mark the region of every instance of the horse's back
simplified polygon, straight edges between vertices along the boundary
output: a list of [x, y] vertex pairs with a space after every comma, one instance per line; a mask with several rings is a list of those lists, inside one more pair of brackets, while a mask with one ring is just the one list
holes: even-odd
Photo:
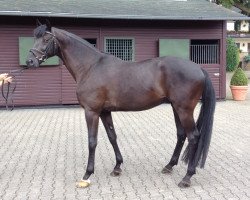
[[178, 78], [192, 79], [194, 80], [195, 79], [199, 80], [204, 78], [204, 75], [201, 69], [201, 66], [189, 60], [175, 57], [167, 56], [165, 57], [160, 57], [158, 62], [158, 66], [160, 67], [163, 65], [166, 73], [171, 73], [171, 75], [176, 76], [181, 76]]

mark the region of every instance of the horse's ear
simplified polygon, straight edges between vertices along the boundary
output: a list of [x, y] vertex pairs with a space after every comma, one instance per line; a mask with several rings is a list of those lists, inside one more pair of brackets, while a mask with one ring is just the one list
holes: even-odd
[[40, 21], [38, 20], [40, 19], [36, 19], [36, 23], [37, 27], [41, 25], [42, 25]]
[[46, 22], [47, 30], [51, 32], [51, 25], [48, 19], [46, 19]]

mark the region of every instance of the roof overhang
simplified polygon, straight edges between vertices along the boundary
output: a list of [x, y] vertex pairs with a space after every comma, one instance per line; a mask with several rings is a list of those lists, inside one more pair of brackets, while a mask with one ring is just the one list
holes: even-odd
[[40, 17], [53, 17], [97, 19], [120, 19], [143, 20], [224, 20], [250, 20], [250, 18], [242, 14], [225, 8], [214, 3], [212, 3], [206, 0], [132, 0], [65, 0], [45, 0], [41, 1], [25, 0], [2, 0], [0, 8], [0, 16], [17, 16]]
[[196, 16], [192, 17], [188, 16], [170, 16], [144, 15], [121, 15], [109, 14], [111, 15], [103, 14], [91, 14], [85, 13], [87, 14], [66, 13], [55, 13], [47, 11], [46, 12], [18, 11], [0, 11], [0, 16], [16, 16], [37, 17], [52, 17], [73, 18], [80, 18], [85, 19], [83, 18], [90, 19], [118, 19], [145, 20], [205, 20], [209, 20], [214, 21], [212, 20], [221, 21], [244, 20], [250, 20], [250, 17], [245, 16], [239, 17], [232, 16], [232, 17], [228, 16], [224, 17], [216, 17], [210, 16], [212, 17]]

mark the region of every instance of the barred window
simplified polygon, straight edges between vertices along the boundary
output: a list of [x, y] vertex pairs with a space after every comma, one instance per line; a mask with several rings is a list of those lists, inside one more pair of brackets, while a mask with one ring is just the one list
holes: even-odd
[[190, 56], [192, 61], [198, 64], [219, 64], [219, 40], [191, 40]]
[[123, 60], [128, 61], [133, 61], [134, 59], [134, 39], [130, 38], [105, 38], [105, 52], [113, 55]]

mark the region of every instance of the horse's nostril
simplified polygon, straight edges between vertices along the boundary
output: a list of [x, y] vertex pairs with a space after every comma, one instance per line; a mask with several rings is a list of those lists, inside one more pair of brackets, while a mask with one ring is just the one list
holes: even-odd
[[34, 64], [33, 60], [31, 59], [30, 59], [26, 61], [26, 64], [29, 66], [33, 66]]

